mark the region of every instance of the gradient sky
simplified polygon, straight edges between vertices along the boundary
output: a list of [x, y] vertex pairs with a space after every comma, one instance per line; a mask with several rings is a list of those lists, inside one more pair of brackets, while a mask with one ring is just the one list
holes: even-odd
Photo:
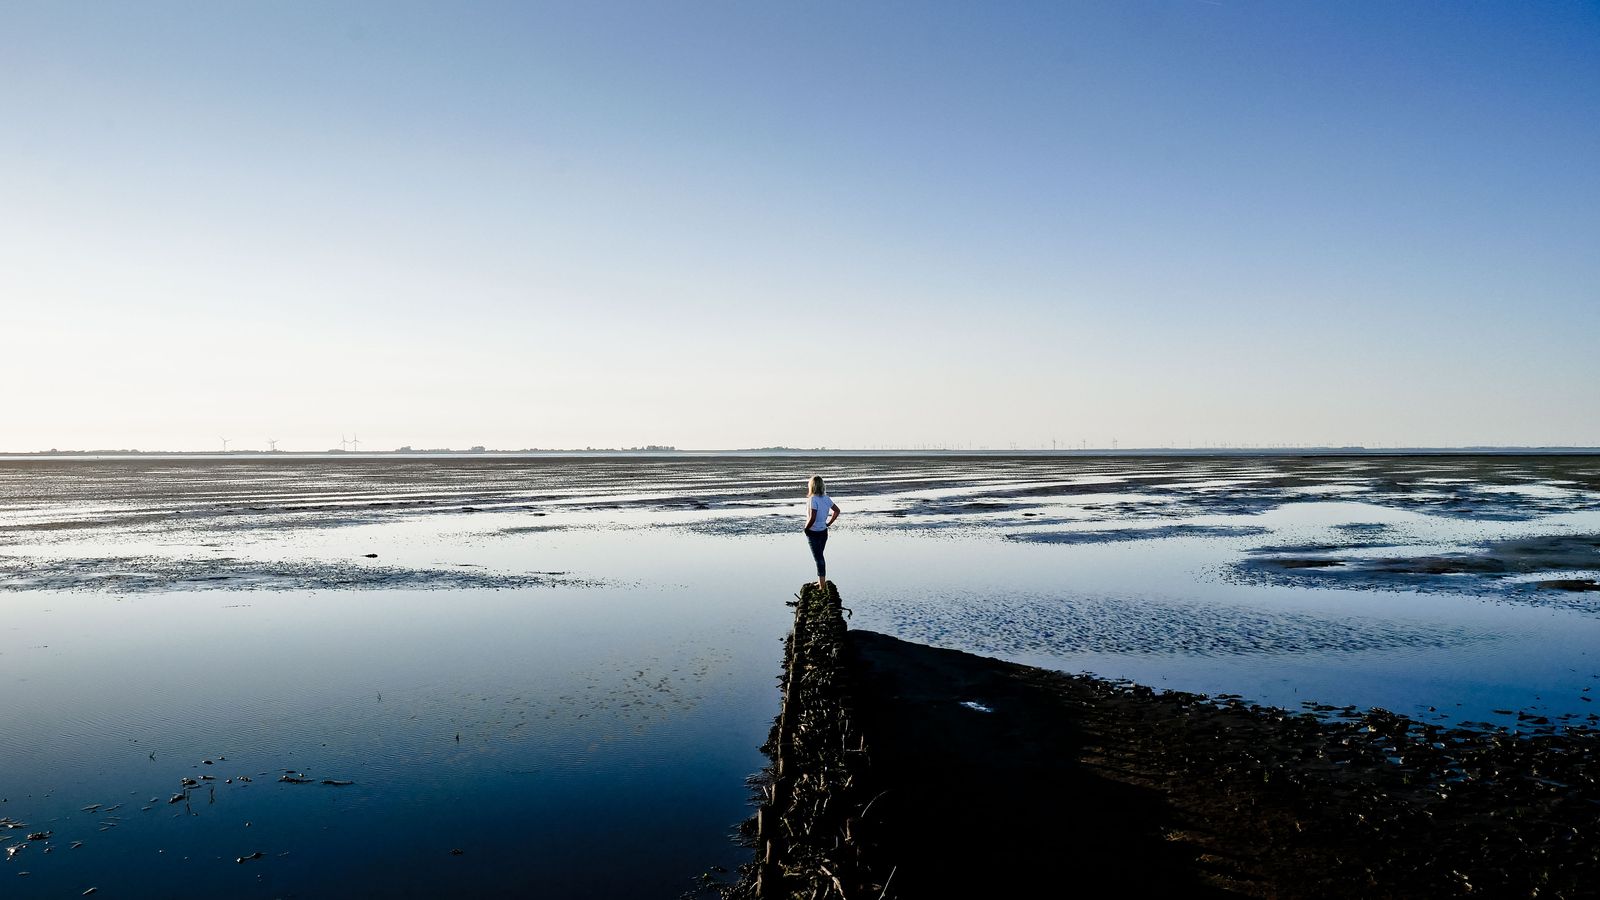
[[985, 445], [1480, 444], [1600, 444], [1600, 3], [1470, 2], [616, 3], [0, 2], [0, 384], [0, 450], [63, 448], [244, 448], [325, 449], [355, 431], [366, 448], [675, 445], [680, 447]]

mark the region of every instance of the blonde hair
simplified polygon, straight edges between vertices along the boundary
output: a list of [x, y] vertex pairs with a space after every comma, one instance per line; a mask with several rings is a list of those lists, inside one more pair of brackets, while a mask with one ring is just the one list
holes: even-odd
[[824, 495], [825, 491], [822, 477], [819, 475], [814, 475], [809, 479], [808, 486], [808, 496], [819, 495]]

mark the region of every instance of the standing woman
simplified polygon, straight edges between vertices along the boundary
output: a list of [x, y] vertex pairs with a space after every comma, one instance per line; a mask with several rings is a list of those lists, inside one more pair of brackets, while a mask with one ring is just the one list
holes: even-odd
[[840, 509], [825, 492], [823, 481], [820, 476], [811, 476], [808, 486], [808, 512], [805, 531], [817, 568], [819, 589], [826, 589], [824, 550], [828, 536], [828, 529], [840, 514]]

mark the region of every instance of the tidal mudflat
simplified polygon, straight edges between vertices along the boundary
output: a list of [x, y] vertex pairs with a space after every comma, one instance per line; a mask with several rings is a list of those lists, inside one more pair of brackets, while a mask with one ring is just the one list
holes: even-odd
[[77, 891], [173, 896], [536, 891], [548, 896], [671, 896], [692, 888], [700, 875], [746, 858], [727, 836], [748, 811], [744, 778], [761, 767], [787, 599], [810, 568], [799, 530], [804, 475], [823, 473], [846, 513], [829, 548], [830, 573], [851, 600], [853, 627], [1043, 667], [1294, 708], [1383, 708], [1442, 724], [1510, 734], [1581, 730], [1596, 724], [1600, 595], [1584, 588], [1600, 575], [1600, 461], [1592, 457], [615, 457], [345, 458], [19, 460], [0, 465], [0, 810], [7, 890], [19, 896]]

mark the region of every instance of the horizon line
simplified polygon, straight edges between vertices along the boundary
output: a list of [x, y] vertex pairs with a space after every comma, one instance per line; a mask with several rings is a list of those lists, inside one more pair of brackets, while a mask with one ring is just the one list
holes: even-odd
[[928, 446], [890, 447], [770, 447], [690, 449], [670, 446], [494, 449], [478, 446], [466, 449], [440, 448], [349, 451], [340, 449], [302, 451], [290, 450], [220, 450], [57, 449], [30, 451], [0, 451], [0, 459], [143, 457], [250, 458], [326, 458], [439, 457], [466, 458], [497, 456], [626, 456], [649, 457], [747, 455], [815, 455], [1048, 456], [1229, 455], [1302, 455], [1529, 454], [1543, 453], [1576, 454], [1600, 454], [1600, 446], [1570, 445], [1407, 445], [1379, 446], [1331, 445], [1233, 445], [1210, 447], [1150, 447], [1008, 448]]

